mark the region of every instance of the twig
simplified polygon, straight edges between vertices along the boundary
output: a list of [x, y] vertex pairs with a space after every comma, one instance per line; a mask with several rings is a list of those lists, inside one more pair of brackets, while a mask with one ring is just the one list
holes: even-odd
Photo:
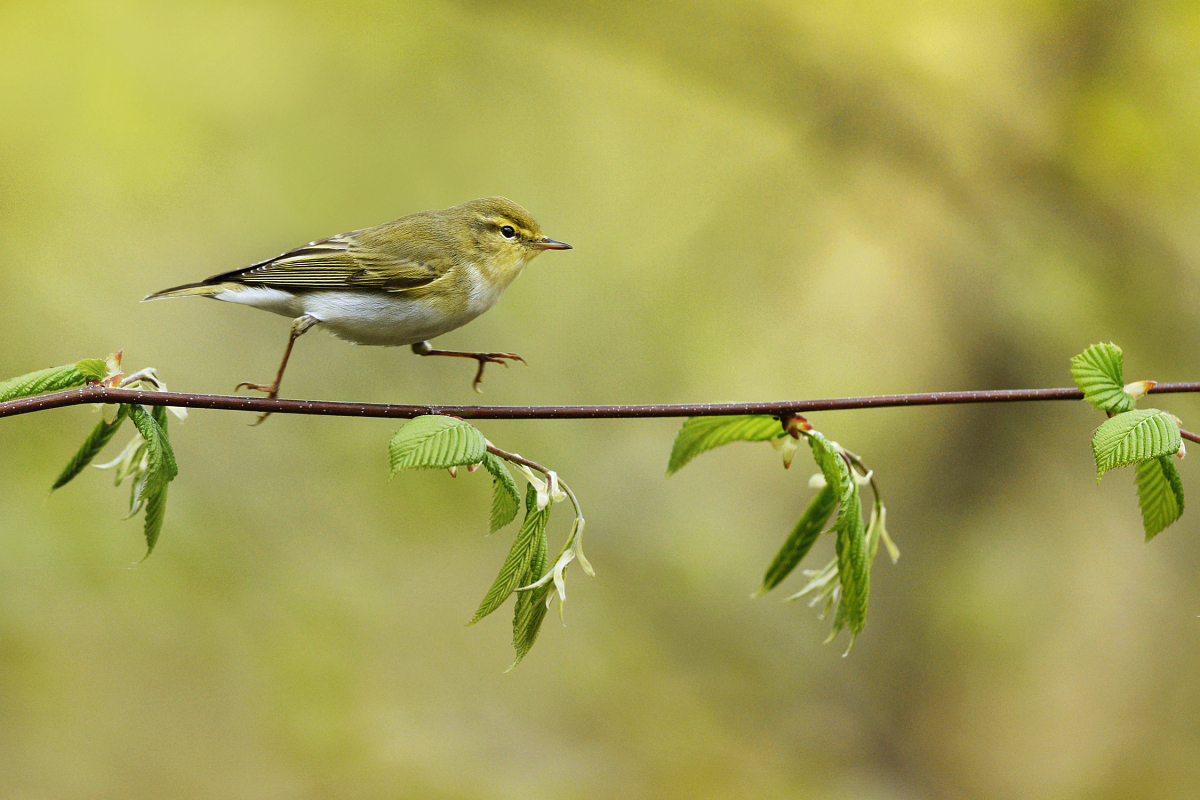
[[[412, 405], [365, 403], [212, 395], [112, 388], [90, 385], [82, 388], [18, 399], [0, 403], [0, 417], [89, 403], [134, 403], [153, 406], [161, 405], [194, 408], [260, 412], [384, 418], [411, 418], [428, 414], [453, 416], [468, 419], [556, 419], [655, 418], [757, 414], [779, 416], [793, 413], [886, 407], [1061, 400], [1082, 400], [1083, 393], [1076, 388], [942, 392], [826, 399], [764, 402], [634, 405], [530, 406]], [[1186, 383], [1159, 383], [1149, 391], [1156, 394], [1188, 392], [1200, 392], [1200, 382]]]
[[514, 463], [521, 464], [525, 466], [549, 476], [550, 472], [549, 468], [530, 460], [516, 454], [505, 451], [493, 445], [489, 444], [487, 450], [497, 456]]

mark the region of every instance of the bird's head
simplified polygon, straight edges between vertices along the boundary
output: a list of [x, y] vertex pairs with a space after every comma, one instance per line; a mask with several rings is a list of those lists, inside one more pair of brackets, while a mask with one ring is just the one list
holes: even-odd
[[478, 264], [490, 271], [517, 272], [534, 257], [544, 250], [571, 250], [571, 245], [546, 237], [527, 210], [507, 198], [495, 196], [470, 201], [455, 208], [461, 215], [463, 229], [470, 232], [471, 246], [478, 258]]

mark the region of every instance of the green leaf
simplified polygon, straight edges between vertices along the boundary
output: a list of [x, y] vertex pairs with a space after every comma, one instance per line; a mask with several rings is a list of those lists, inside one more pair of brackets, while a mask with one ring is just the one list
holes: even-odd
[[520, 509], [520, 496], [517, 485], [510, 472], [501, 459], [486, 451], [482, 464], [493, 477], [493, 497], [490, 520], [490, 532], [494, 533], [512, 522]]
[[52, 491], [64, 486], [80, 473], [108, 443], [120, 427], [128, 413], [128, 407], [124, 405], [119, 405], [117, 415], [111, 424], [101, 419], [92, 430], [66, 467], [53, 484]]
[[86, 380], [99, 381], [105, 378], [108, 373], [108, 365], [104, 359], [84, 359], [73, 365], [76, 369]]
[[540, 547], [540, 539], [544, 538], [552, 503], [541, 509], [536, 508], [536, 491], [531, 484], [526, 492], [526, 516], [507, 557], [493, 585], [486, 595], [476, 613], [468, 624], [473, 624], [494, 611], [523, 583]]
[[21, 397], [62, 390], [84, 384], [87, 380], [73, 364], [43, 370], [16, 377], [0, 383], [0, 403]]
[[841, 502], [849, 488], [847, 484], [853, 482], [849, 466], [836, 447], [817, 431], [812, 431], [807, 437], [810, 446], [816, 463], [821, 470], [827, 484], [836, 494]]
[[[177, 465], [165, 426], [166, 420], [165, 414], [148, 413], [145, 407], [139, 404], [127, 406], [129, 416], [145, 441], [148, 455], [148, 463], [146, 472], [142, 479], [134, 484], [131, 506], [135, 511], [139, 503], [145, 501], [144, 533], [148, 547], [146, 557], [153, 551], [159, 537], [165, 517], [168, 484], [178, 475]], [[156, 420], [156, 416], [162, 418], [163, 426]], [[154, 407], [156, 412], [162, 407]]]
[[401, 469], [443, 468], [480, 463], [486, 453], [486, 441], [482, 433], [463, 420], [442, 415], [427, 415], [415, 418], [404, 425], [391, 440], [389, 451], [392, 476]]
[[[130, 493], [129, 510], [123, 519], [129, 519], [133, 517], [142, 509], [145, 499], [145, 493], [144, 491], [149, 473], [147, 472], [132, 475], [133, 479], [130, 484]], [[143, 440], [143, 453], [145, 449], [145, 443]]]
[[144, 534], [148, 549], [144, 558], [151, 554], [159, 537], [165, 517], [166, 505], [168, 490], [164, 485], [159, 491], [146, 495], [145, 500]]
[[780, 421], [776, 417], [759, 415], [708, 417], [691, 417], [685, 421], [675, 440], [666, 473], [668, 478], [701, 453], [735, 441], [763, 441], [776, 438], [784, 434]]
[[1138, 463], [1136, 477], [1140, 507], [1147, 541], [1181, 517], [1184, 509], [1184, 498], [1182, 482], [1175, 464], [1169, 456], [1160, 457]]
[[166, 485], [177, 476], [178, 471], [172, 448], [166, 434], [144, 407], [136, 404], [128, 406], [130, 417], [146, 442], [149, 456], [145, 484], [143, 490], [144, 496], [150, 497], [165, 489]]
[[821, 468], [827, 482], [839, 495], [840, 508], [833, 529], [837, 535], [836, 546], [838, 574], [841, 590], [830, 641], [845, 627], [849, 628], [851, 637], [850, 648], [865, 625], [869, 600], [871, 550], [863, 517], [859, 489], [850, 467], [834, 445], [814, 430], [808, 436], [817, 463]]
[[513, 642], [517, 657], [508, 669], [510, 670], [516, 667], [530, 651], [536, 640], [548, 609], [546, 599], [553, 587], [552, 582], [520, 594], [529, 596], [529, 602], [517, 610], [514, 616], [514, 637]]
[[[513, 628], [513, 644], [517, 657], [508, 669], [514, 669], [529, 652], [535, 642], [547, 610], [546, 598], [553, 587], [553, 582], [548, 582], [539, 587], [518, 593], [514, 611]], [[547, 568], [548, 542], [544, 529], [536, 552], [528, 568], [519, 585], [526, 586], [535, 582], [544, 574]]]
[[830, 638], [835, 637], [845, 625], [849, 627], [851, 639], [847, 654], [864, 626], [868, 609], [870, 581], [870, 548], [863, 518], [860, 499], [856, 487], [851, 502], [842, 505], [835, 528], [837, 535], [836, 549], [840, 581], [842, 590]]
[[1123, 355], [1120, 347], [1110, 343], [1095, 344], [1071, 359], [1071, 374], [1076, 384], [1084, 393], [1084, 400], [1093, 404], [1097, 409], [1116, 414], [1128, 412], [1135, 407], [1135, 399], [1123, 390]]
[[151, 409], [151, 416], [155, 423], [158, 425], [163, 437], [164, 449], [164, 455], [167, 461], [167, 466], [172, 480], [177, 476], [178, 470], [173, 451], [170, 441], [168, 427], [168, 410], [166, 406], [153, 406]]
[[776, 586], [789, 575], [809, 551], [821, 533], [838, 502], [838, 494], [828, 482], [813, 499], [768, 568], [764, 576], [762, 585], [755, 596], [762, 595]]
[[1167, 455], [1173, 455], [1181, 448], [1181, 437], [1179, 427], [1172, 415], [1156, 409], [1136, 409], [1112, 417], [1099, 426], [1093, 434], [1092, 447], [1097, 466], [1099, 481], [1107, 471], [1118, 467]]

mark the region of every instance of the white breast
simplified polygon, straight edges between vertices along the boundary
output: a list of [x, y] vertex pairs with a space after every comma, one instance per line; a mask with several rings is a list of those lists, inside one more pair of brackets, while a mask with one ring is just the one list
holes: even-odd
[[317, 319], [323, 327], [336, 336], [358, 344], [393, 346], [406, 345], [432, 339], [466, 324], [493, 306], [509, 283], [521, 270], [514, 270], [504, 285], [481, 279], [474, 265], [463, 265], [473, 273], [467, 283], [472, 288], [464, 311], [450, 315], [424, 302], [397, 293], [344, 290], [295, 293], [275, 288], [248, 286], [214, 295], [215, 299], [248, 305], [293, 318], [308, 315]]
[[412, 344], [436, 337], [469, 322], [486, 309], [470, 309], [458, 315], [448, 315], [434, 307], [404, 296], [386, 293], [337, 291], [333, 292], [313, 292], [298, 297], [303, 306], [303, 312], [317, 318], [325, 328], [338, 337], [358, 344], [394, 346]]

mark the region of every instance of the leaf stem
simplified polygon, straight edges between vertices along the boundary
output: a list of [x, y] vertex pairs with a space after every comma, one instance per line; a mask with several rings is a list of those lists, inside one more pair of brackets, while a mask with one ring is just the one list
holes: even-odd
[[[594, 576], [594, 571], [582, 551], [582, 537], [584, 520], [578, 500], [571, 488], [561, 478], [556, 477], [557, 486], [565, 493], [572, 504], [574, 512], [574, 521], [569, 535], [554, 565], [534, 583], [524, 587], [519, 587], [518, 591], [534, 589], [553, 579], [560, 599], [560, 617], [562, 607], [561, 603], [565, 600], [565, 590], [562, 580], [562, 570], [573, 560], [577, 559], [585, 573], [590, 576]], [[499, 457], [540, 472], [550, 478], [551, 469], [515, 454], [500, 449], [489, 443], [487, 450]], [[564, 555], [571, 554], [564, 562]]]
[[[533, 469], [549, 477], [551, 470], [540, 464], [513, 453], [508, 452], [489, 444], [487, 448], [489, 452], [504, 459]], [[571, 502], [577, 518], [582, 516], [579, 504], [575, 495], [568, 485], [560, 477], [558, 479], [558, 485], [567, 495]]]

